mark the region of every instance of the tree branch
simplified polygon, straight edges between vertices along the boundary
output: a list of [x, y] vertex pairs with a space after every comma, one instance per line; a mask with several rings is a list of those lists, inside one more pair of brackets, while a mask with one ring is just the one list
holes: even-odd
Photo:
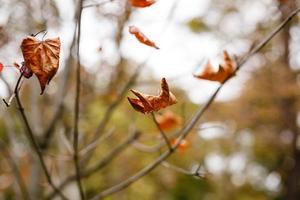
[[[101, 192], [97, 195], [92, 198], [92, 200], [97, 200], [122, 190], [126, 188], [136, 181], [149, 173], [158, 166], [171, 155], [174, 151], [166, 151], [151, 163], [141, 170], [135, 174], [121, 182]], [[181, 132], [176, 144], [172, 147], [176, 150], [181, 142], [189, 133], [191, 131], [198, 121], [213, 102], [217, 95], [221, 89], [227, 82], [229, 78], [217, 88], [213, 94], [203, 107], [200, 108], [194, 115]], [[251, 51], [242, 58], [237, 64], [236, 72], [238, 71], [247, 60], [252, 56], [259, 51], [288, 23], [300, 10], [299, 8], [294, 11], [277, 27], [265, 38]]]
[[54, 184], [50, 174], [48, 170], [42, 155], [42, 153], [35, 138], [32, 130], [30, 126], [26, 115], [19, 96], [19, 86], [21, 82], [23, 75], [21, 74], [19, 78], [15, 87], [14, 93], [15, 93], [17, 105], [26, 128], [26, 135], [30, 141], [32, 145], [34, 150], [37, 154], [43, 170], [46, 177], [47, 181], [56, 193], [58, 193], [61, 198], [66, 200], [67, 199], [63, 194]]
[[78, 137], [79, 133], [78, 132], [79, 118], [79, 114], [80, 94], [81, 75], [80, 70], [81, 70], [80, 55], [80, 49], [81, 29], [81, 21], [83, 0], [79, 0], [76, 14], [77, 18], [77, 46], [76, 53], [77, 51], [76, 81], [76, 87], [75, 102], [74, 113], [75, 111], [74, 122], [73, 145], [74, 153], [73, 157], [74, 161], [76, 177], [76, 181], [79, 189], [81, 200], [85, 200], [85, 196], [83, 188], [81, 181], [80, 174], [79, 156], [78, 143]]
[[[94, 173], [98, 171], [102, 168], [108, 164], [114, 159], [127, 148], [128, 148], [130, 144], [139, 138], [140, 134], [139, 132], [135, 131], [135, 132], [127, 137], [123, 142], [118, 145], [109, 153], [101, 160], [93, 166], [89, 168], [82, 172], [81, 173], [81, 178], [87, 178]], [[60, 190], [64, 188], [75, 180], [76, 180], [76, 176], [77, 175], [73, 174], [69, 176], [59, 185]], [[53, 192], [46, 197], [47, 200], [49, 200], [55, 197], [57, 193]]]

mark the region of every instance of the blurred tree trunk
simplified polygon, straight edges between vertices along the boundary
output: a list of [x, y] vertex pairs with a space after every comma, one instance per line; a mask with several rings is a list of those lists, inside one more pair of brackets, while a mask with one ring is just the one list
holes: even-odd
[[[299, 200], [300, 198], [300, 161], [300, 151], [297, 147], [298, 132], [299, 132], [297, 125], [297, 118], [298, 112], [296, 107], [297, 99], [296, 95], [292, 93], [287, 95], [279, 95], [279, 103], [281, 110], [284, 122], [285, 127], [284, 128], [292, 132], [291, 154], [292, 160], [291, 164], [287, 171], [287, 176], [285, 182], [285, 200]], [[280, 36], [284, 47], [283, 52], [281, 59], [283, 64], [275, 67], [282, 67], [286, 73], [285, 80], [288, 86], [291, 84], [297, 85], [297, 76], [296, 72], [292, 70], [289, 59], [291, 56], [289, 45], [290, 41], [290, 32], [291, 24], [288, 24], [283, 30]], [[284, 20], [289, 14], [289, 13], [295, 9], [295, 1], [281, 1], [279, 7], [282, 15], [281, 20]]]

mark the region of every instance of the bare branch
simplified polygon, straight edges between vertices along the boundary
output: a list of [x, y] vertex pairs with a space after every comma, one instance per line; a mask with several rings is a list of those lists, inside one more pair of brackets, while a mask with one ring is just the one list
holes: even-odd
[[34, 150], [37, 154], [43, 170], [45, 174], [46, 178], [48, 182], [55, 192], [59, 194], [62, 199], [67, 199], [63, 194], [54, 184], [50, 174], [45, 163], [42, 153], [39, 147], [32, 130], [30, 126], [26, 115], [19, 96], [19, 86], [21, 82], [23, 75], [21, 74], [17, 82], [14, 92], [15, 94], [18, 107], [19, 110], [22, 118], [24, 122], [26, 130], [26, 135], [31, 143], [33, 147]]
[[170, 151], [172, 151], [172, 147], [170, 141], [169, 142], [168, 138], [160, 126], [156, 118], [154, 113], [152, 111], [151, 114], [153, 120], [155, 124], [159, 130], [160, 133], [165, 141], [165, 142], [167, 145]]
[[[134, 134], [129, 135], [123, 142], [118, 145], [109, 153], [101, 160], [93, 166], [87, 169], [86, 171], [82, 172], [81, 173], [81, 178], [87, 178], [94, 173], [98, 171], [102, 168], [108, 164], [127, 148], [128, 148], [130, 144], [137, 140], [139, 138], [140, 134], [140, 133], [136, 131], [132, 133]], [[64, 188], [71, 183], [76, 179], [76, 175], [73, 174], [69, 176], [59, 185], [60, 190]], [[56, 194], [55, 192], [51, 192], [46, 198], [48, 200], [53, 198], [57, 195]]]
[[[122, 190], [126, 188], [136, 181], [149, 173], [158, 166], [170, 156], [174, 151], [166, 151], [151, 163], [141, 170], [135, 174], [121, 182], [101, 192], [97, 195], [92, 198], [92, 200], [97, 200]], [[197, 111], [181, 132], [176, 144], [172, 148], [176, 150], [181, 142], [189, 133], [197, 123], [198, 121], [203, 115], [213, 102], [217, 95], [221, 89], [227, 82], [229, 78], [223, 82], [215, 91], [208, 101]], [[298, 9], [292, 12], [288, 17], [265, 38], [251, 51], [242, 58], [240, 62], [237, 63], [236, 71], [238, 71], [247, 60], [252, 56], [263, 48], [285, 25], [300, 11], [300, 7]]]
[[10, 153], [7, 148], [5, 144], [5, 142], [0, 139], [0, 146], [1, 152], [6, 159], [9, 164], [10, 165], [15, 176], [17, 181], [17, 183], [19, 187], [22, 194], [23, 199], [28, 200], [30, 200], [30, 197], [26, 186], [21, 174], [15, 161]]
[[74, 130], [73, 137], [74, 135], [73, 144], [74, 153], [73, 155], [75, 168], [76, 176], [76, 181], [79, 189], [81, 200], [85, 200], [86, 199], [81, 181], [80, 174], [79, 156], [78, 143], [78, 137], [79, 133], [78, 132], [79, 118], [79, 114], [80, 94], [81, 76], [80, 69], [81, 71], [80, 53], [80, 49], [81, 29], [81, 22], [82, 10], [83, 0], [79, 0], [76, 14], [77, 22], [77, 39], [76, 44], [77, 42], [77, 46], [76, 53], [77, 51], [76, 81], [76, 87], [75, 102], [74, 113], [75, 111], [74, 120]]

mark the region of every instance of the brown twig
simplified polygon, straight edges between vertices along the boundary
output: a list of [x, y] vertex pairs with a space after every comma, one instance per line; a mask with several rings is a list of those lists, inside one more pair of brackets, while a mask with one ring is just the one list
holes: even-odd
[[[137, 140], [139, 138], [140, 134], [139, 132], [135, 131], [135, 132], [127, 137], [123, 142], [118, 145], [109, 153], [101, 160], [97, 163], [91, 167], [82, 172], [81, 173], [81, 178], [87, 178], [95, 172], [99, 171], [102, 168], [108, 164], [114, 159], [127, 148], [128, 148], [130, 144]], [[76, 179], [76, 175], [74, 174], [73, 174], [69, 176], [59, 185], [60, 190], [64, 188], [71, 183]], [[48, 195], [47, 196], [45, 199], [49, 200], [55, 197], [56, 193], [54, 192], [53, 192]]]
[[[122, 190], [126, 188], [136, 181], [149, 173], [158, 166], [170, 156], [174, 151], [165, 151], [156, 159], [151, 163], [141, 170], [135, 174], [121, 182], [101, 192], [97, 195], [92, 198], [92, 200], [97, 200]], [[194, 115], [181, 132], [180, 136], [175, 145], [172, 147], [176, 150], [181, 142], [189, 133], [191, 131], [198, 121], [213, 102], [217, 95], [221, 89], [227, 82], [229, 78], [217, 88], [213, 94], [203, 107], [200, 108]], [[242, 58], [237, 65], [236, 71], [238, 71], [247, 60], [252, 56], [263, 48], [282, 28], [300, 11], [300, 7], [294, 11], [278, 26], [251, 51]]]
[[202, 178], [205, 178], [205, 174], [200, 173], [201, 165], [197, 165], [199, 166], [195, 169], [197, 170], [192, 171], [188, 170], [182, 168], [169, 163], [167, 161], [163, 161], [162, 163], [162, 167], [163, 166], [167, 168], [171, 169], [175, 171], [186, 175], [191, 176]]
[[47, 181], [56, 193], [58, 193], [62, 199], [67, 199], [64, 195], [54, 184], [50, 174], [45, 163], [42, 153], [39, 147], [32, 130], [30, 126], [26, 115], [19, 96], [19, 86], [21, 82], [23, 75], [21, 74], [19, 78], [15, 87], [14, 93], [15, 93], [16, 100], [20, 113], [25, 125], [27, 135], [26, 133], [26, 135], [30, 141], [32, 145], [34, 150], [37, 154], [43, 170], [46, 177]]
[[81, 29], [81, 21], [83, 0], [79, 0], [76, 14], [77, 18], [77, 42], [76, 40], [77, 46], [76, 52], [77, 57], [76, 70], [76, 87], [75, 100], [74, 113], [75, 111], [74, 119], [74, 123], [73, 144], [74, 154], [73, 154], [75, 169], [76, 177], [76, 181], [79, 189], [81, 200], [85, 200], [86, 199], [81, 181], [80, 172], [79, 155], [78, 144], [78, 140], [79, 132], [78, 134], [79, 118], [79, 114], [80, 94], [81, 76], [80, 69], [81, 71], [80, 50]]
[[30, 200], [30, 197], [27, 188], [20, 172], [17, 164], [10, 153], [5, 144], [5, 142], [0, 139], [0, 146], [1, 152], [6, 159], [9, 165], [10, 165], [15, 176], [17, 181], [17, 183], [20, 189], [20, 191], [24, 200]]
[[87, 8], [98, 7], [105, 5], [107, 3], [115, 1], [113, 0], [108, 0], [98, 3], [91, 4], [85, 5], [84, 4], [83, 9]]
[[155, 115], [152, 111], [151, 114], [153, 120], [155, 124], [159, 130], [160, 133], [165, 141], [165, 142], [167, 145], [169, 149], [169, 151], [173, 151], [172, 146], [168, 138], [160, 126], [160, 125], [157, 120]]

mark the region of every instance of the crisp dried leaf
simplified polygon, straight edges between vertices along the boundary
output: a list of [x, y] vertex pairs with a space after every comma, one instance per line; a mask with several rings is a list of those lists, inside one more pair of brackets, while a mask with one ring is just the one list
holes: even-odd
[[224, 62], [221, 66], [220, 64], [219, 67], [218, 71], [214, 71], [213, 67], [210, 62], [206, 62], [208, 63], [204, 66], [204, 70], [199, 74], [193, 76], [200, 79], [203, 79], [213, 81], [217, 81], [221, 83], [222, 83], [229, 78], [235, 74], [235, 65], [233, 61], [230, 57], [226, 50], [223, 54]]
[[0, 74], [2, 72], [4, 67], [2, 63], [0, 61]]
[[174, 128], [182, 123], [182, 118], [179, 116], [168, 110], [161, 115], [160, 115], [157, 117], [157, 121], [159, 125], [162, 130], [170, 130]]
[[40, 83], [41, 91], [41, 95], [44, 91], [45, 87], [51, 80], [56, 73], [58, 69], [59, 65], [60, 45], [60, 39], [58, 38], [51, 39], [47, 39], [43, 41], [40, 41], [34, 37], [30, 36], [22, 40], [21, 48], [24, 59], [25, 65], [28, 68], [36, 75]]
[[142, 113], [148, 113], [152, 112], [157, 111], [166, 107], [174, 104], [177, 103], [176, 97], [169, 91], [169, 88], [165, 78], [164, 77], [161, 81], [161, 91], [159, 95], [157, 96], [144, 94], [134, 90], [131, 90], [133, 94], [139, 98], [132, 98], [128, 97], [128, 100], [134, 109]]
[[129, 32], [135, 36], [139, 42], [140, 42], [148, 46], [152, 47], [156, 49], [158, 49], [160, 48], [156, 46], [156, 44], [147, 37], [135, 26], [129, 26]]
[[143, 7], [148, 7], [155, 3], [157, 1], [153, 0], [130, 0], [130, 4], [134, 7], [145, 8]]

